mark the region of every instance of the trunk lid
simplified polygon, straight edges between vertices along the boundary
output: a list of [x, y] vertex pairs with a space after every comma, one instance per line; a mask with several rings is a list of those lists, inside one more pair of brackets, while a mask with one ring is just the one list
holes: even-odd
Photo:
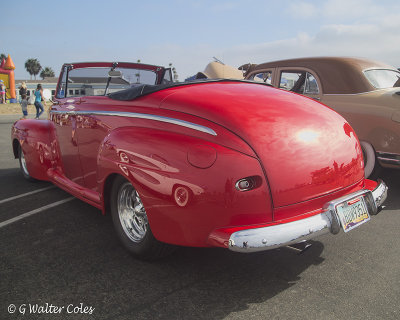
[[359, 182], [364, 176], [362, 154], [358, 140], [352, 128], [339, 114], [327, 107], [306, 97], [263, 85], [239, 82], [219, 82], [188, 85], [176, 88], [162, 101], [161, 108], [189, 113], [209, 120], [223, 126], [238, 135], [251, 146], [258, 156], [264, 168], [272, 195], [274, 207], [282, 207], [316, 198], [339, 190]]

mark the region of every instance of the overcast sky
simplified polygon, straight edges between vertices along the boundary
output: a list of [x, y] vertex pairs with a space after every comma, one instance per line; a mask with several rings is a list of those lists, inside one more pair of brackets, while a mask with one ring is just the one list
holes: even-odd
[[329, 55], [366, 57], [387, 63], [400, 68], [400, 0], [342, 0], [310, 1], [212, 0], [127, 1], [121, 0], [104, 1], [80, 0], [51, 1], [47, 0], [27, 1], [23, 0], [13, 1], [0, 0], [1, 8], [0, 25], [1, 29], [0, 53], [10, 54], [16, 67], [16, 79], [30, 79], [24, 67], [25, 61], [30, 58], [37, 58], [43, 67], [51, 67], [57, 76], [63, 63], [83, 61], [134, 61], [165, 66], [171, 63], [176, 67], [180, 81], [202, 70], [214, 56], [226, 63], [237, 67], [245, 63], [259, 63], [287, 58]]

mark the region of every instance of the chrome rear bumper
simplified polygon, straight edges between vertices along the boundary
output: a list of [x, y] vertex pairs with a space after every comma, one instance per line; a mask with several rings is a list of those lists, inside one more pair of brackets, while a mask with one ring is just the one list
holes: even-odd
[[335, 206], [344, 201], [352, 199], [362, 195], [365, 196], [366, 204], [371, 215], [376, 215], [380, 207], [386, 199], [388, 189], [385, 183], [380, 180], [377, 187], [373, 191], [367, 190], [362, 190], [330, 202], [325, 205], [322, 213], [311, 217], [287, 223], [260, 228], [242, 230], [232, 233], [229, 240], [229, 249], [238, 252], [254, 252], [272, 249], [293, 244], [316, 237], [329, 232], [333, 234], [339, 233], [341, 228], [338, 216], [337, 216]]

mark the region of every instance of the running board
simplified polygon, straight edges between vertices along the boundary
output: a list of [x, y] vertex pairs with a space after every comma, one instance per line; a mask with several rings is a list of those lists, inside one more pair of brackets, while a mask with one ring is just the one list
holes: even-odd
[[47, 174], [50, 179], [54, 184], [67, 192], [84, 201], [89, 203], [97, 208], [102, 209], [102, 206], [99, 193], [96, 192], [79, 185], [66, 177], [62, 174], [56, 170], [52, 169], [48, 169]]

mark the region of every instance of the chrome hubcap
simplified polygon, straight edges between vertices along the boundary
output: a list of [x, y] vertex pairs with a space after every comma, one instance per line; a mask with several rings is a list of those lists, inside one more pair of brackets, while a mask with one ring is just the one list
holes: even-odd
[[147, 215], [144, 207], [138, 193], [129, 182], [124, 183], [118, 193], [118, 212], [121, 225], [125, 233], [129, 238], [132, 242], [141, 242], [147, 233], [148, 225]]
[[21, 166], [24, 173], [24, 174], [29, 176], [29, 172], [28, 172], [25, 159], [24, 154], [21, 149]]

